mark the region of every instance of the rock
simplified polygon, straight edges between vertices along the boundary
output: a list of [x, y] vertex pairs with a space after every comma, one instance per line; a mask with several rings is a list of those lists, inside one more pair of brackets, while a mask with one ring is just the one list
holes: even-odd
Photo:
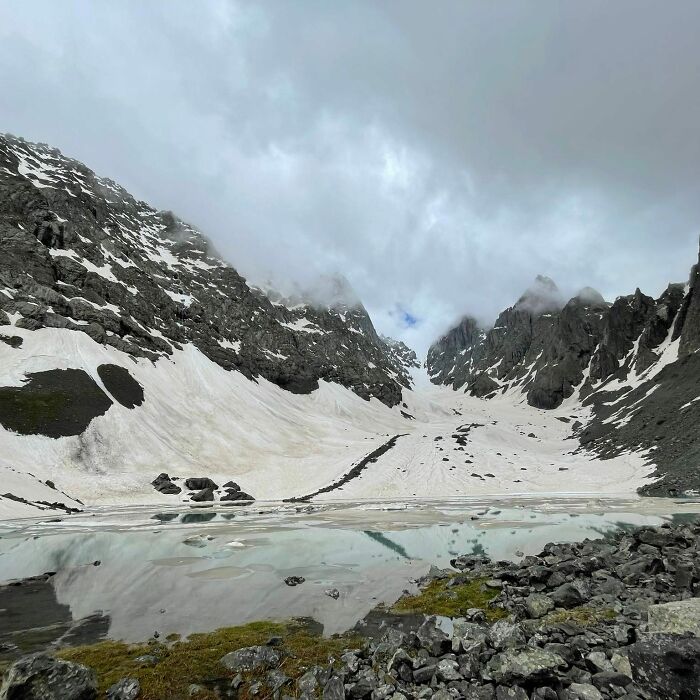
[[340, 597], [340, 593], [337, 588], [333, 588], [329, 589], [325, 589], [324, 594], [336, 600]]
[[175, 484], [174, 484], [167, 473], [162, 473], [151, 482], [155, 489], [161, 493], [169, 495], [176, 495], [178, 494], [183, 490]]
[[600, 651], [596, 651], [589, 653], [586, 657], [586, 661], [589, 668], [593, 673], [608, 672], [613, 671], [613, 668], [605, 653]]
[[223, 657], [219, 662], [233, 673], [263, 670], [270, 669], [279, 665], [282, 659], [282, 654], [276, 647], [260, 645], [244, 648], [231, 652]]
[[496, 700], [529, 700], [527, 692], [522, 688], [518, 686], [512, 686], [508, 687], [504, 686], [497, 686], [496, 691]]
[[572, 608], [582, 605], [585, 601], [579, 589], [573, 583], [564, 583], [556, 588], [551, 594], [551, 599], [557, 607]]
[[700, 639], [675, 635], [653, 634], [627, 648], [633, 679], [638, 686], [655, 698], [662, 698], [666, 700], [689, 700], [700, 697]]
[[274, 694], [290, 681], [290, 678], [279, 669], [273, 669], [266, 674], [266, 687]]
[[253, 496], [245, 492], [238, 490], [228, 490], [225, 495], [221, 496], [220, 501], [254, 501], [255, 499]]
[[524, 644], [526, 640], [522, 627], [518, 623], [513, 623], [505, 619], [501, 619], [494, 623], [489, 630], [488, 635], [489, 640], [494, 648], [500, 650], [518, 646]]
[[443, 659], [437, 663], [435, 674], [440, 681], [447, 683], [453, 681], [462, 680], [462, 676], [459, 670], [458, 662], [447, 659]]
[[328, 680], [323, 689], [322, 700], [345, 700], [345, 691], [342, 679], [339, 676], [335, 675]]
[[436, 617], [432, 616], [427, 618], [421, 626], [417, 629], [416, 635], [422, 647], [428, 650], [434, 656], [439, 656], [443, 653], [451, 648], [451, 640], [449, 635], [438, 625]]
[[649, 606], [648, 612], [648, 632], [653, 633], [679, 634], [690, 633], [700, 638], [700, 598], [690, 598], [690, 599]]
[[594, 686], [589, 684], [572, 683], [566, 691], [566, 700], [604, 700], [603, 694]]
[[191, 496], [191, 501], [197, 502], [214, 501], [214, 493], [212, 488], [205, 488]]
[[108, 700], [136, 700], [140, 693], [140, 684], [138, 680], [134, 678], [124, 678], [111, 686], [107, 691], [107, 696]]
[[185, 486], [188, 490], [199, 491], [206, 489], [217, 490], [218, 488], [217, 484], [207, 477], [200, 477], [198, 478], [187, 478], [185, 481]]
[[135, 658], [133, 663], [137, 663], [140, 667], [150, 667], [155, 666], [159, 663], [159, 659], [156, 655], [146, 654]]
[[565, 662], [559, 655], [532, 647], [518, 649], [511, 649], [495, 655], [488, 663], [486, 669], [488, 677], [501, 684], [507, 684], [521, 682], [533, 683], [554, 678], [559, 669], [566, 666]]
[[46, 654], [41, 653], [25, 657], [15, 662], [6, 673], [0, 686], [0, 700], [92, 700], [97, 697], [97, 680], [94, 671], [82, 665], [56, 659]]
[[239, 491], [242, 489], [241, 488], [237, 483], [232, 481], [229, 481], [224, 484], [223, 484], [222, 488], [234, 491]]
[[289, 576], [284, 579], [284, 583], [288, 586], [293, 587], [301, 584], [305, 582], [305, 578], [301, 576]]
[[540, 618], [555, 608], [554, 601], [549, 596], [539, 593], [534, 593], [526, 596], [524, 603], [530, 618], [535, 619]]
[[594, 686], [600, 690], [609, 689], [616, 687], [626, 687], [632, 682], [632, 678], [624, 674], [613, 671], [600, 672], [593, 675], [591, 681]]

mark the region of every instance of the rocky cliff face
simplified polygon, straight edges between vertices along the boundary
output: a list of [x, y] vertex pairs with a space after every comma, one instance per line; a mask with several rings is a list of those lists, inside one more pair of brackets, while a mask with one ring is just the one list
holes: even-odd
[[555, 409], [571, 398], [591, 407], [591, 421], [573, 431], [583, 447], [606, 457], [626, 451], [644, 451], [660, 479], [643, 492], [658, 495], [700, 491], [700, 440], [694, 427], [700, 417], [700, 276], [697, 266], [693, 267], [689, 284], [671, 284], [657, 300], [638, 290], [609, 304], [594, 290], [587, 288], [564, 304], [551, 280], [540, 277], [515, 305], [501, 313], [492, 329], [480, 329], [474, 320], [467, 318], [430, 347], [427, 363], [431, 380], [487, 399], [505, 393], [524, 394], [529, 405], [542, 409]]
[[[0, 134], [0, 325], [36, 330], [49, 326], [86, 334], [96, 343], [113, 347], [127, 356], [158, 362], [189, 343], [223, 368], [241, 373], [250, 379], [264, 378], [291, 392], [308, 393], [316, 388], [320, 379], [341, 384], [365, 399], [375, 397], [390, 407], [400, 402], [402, 390], [410, 385], [405, 358], [378, 336], [364, 307], [357, 301], [348, 302], [346, 294], [289, 303], [253, 287], [215, 253], [206, 237], [169, 212], [157, 211], [136, 199], [114, 182], [96, 176], [90, 169], [47, 146]], [[9, 344], [22, 342], [7, 329], [1, 339]]]

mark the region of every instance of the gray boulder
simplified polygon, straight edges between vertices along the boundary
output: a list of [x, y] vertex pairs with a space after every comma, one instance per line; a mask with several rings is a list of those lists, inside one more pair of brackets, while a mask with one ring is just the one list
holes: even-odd
[[700, 697], [700, 639], [675, 635], [655, 634], [628, 647], [628, 655], [635, 684], [652, 696], [667, 700], [693, 700]]
[[506, 684], [521, 682], [534, 683], [555, 678], [558, 670], [566, 666], [564, 659], [559, 655], [533, 647], [527, 647], [520, 649], [509, 649], [493, 657], [486, 666], [486, 672], [489, 678], [500, 684]]
[[135, 700], [139, 697], [140, 691], [140, 684], [138, 680], [134, 678], [124, 678], [111, 686], [107, 691], [107, 696], [108, 700]]
[[648, 612], [648, 632], [655, 633], [680, 634], [690, 633], [700, 638], [700, 598], [691, 598], [691, 599], [650, 606]]
[[41, 653], [25, 657], [14, 663], [7, 672], [0, 687], [0, 700], [92, 700], [97, 697], [97, 680], [94, 671], [82, 665], [56, 659], [46, 654]]
[[261, 670], [267, 670], [278, 666], [282, 659], [282, 654], [277, 648], [270, 646], [261, 646], [263, 645], [243, 648], [229, 653], [220, 660], [221, 664], [234, 673]]

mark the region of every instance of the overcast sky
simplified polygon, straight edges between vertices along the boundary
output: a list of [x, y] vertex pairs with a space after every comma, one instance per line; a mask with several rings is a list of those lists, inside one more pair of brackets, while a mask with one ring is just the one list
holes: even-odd
[[171, 209], [204, 231], [239, 272], [251, 278], [306, 282], [321, 272], [345, 274], [382, 330], [422, 350], [465, 312], [491, 322], [499, 310], [513, 303], [537, 273], [548, 274], [567, 292], [591, 284], [610, 299], [636, 288], [657, 296], [670, 280], [684, 281], [696, 257], [700, 220], [700, 7], [699, 1], [589, 0], [470, 1], [466, 0], [278, 0], [272, 2], [225, 0], [21, 1], [0, 3], [0, 130], [51, 143], [160, 209]]

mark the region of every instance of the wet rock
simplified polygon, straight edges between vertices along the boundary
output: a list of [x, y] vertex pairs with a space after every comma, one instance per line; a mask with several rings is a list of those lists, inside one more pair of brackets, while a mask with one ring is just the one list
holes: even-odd
[[247, 647], [228, 653], [219, 662], [230, 671], [234, 673], [254, 671], [271, 669], [279, 665], [282, 659], [282, 654], [277, 648], [270, 646], [261, 645], [257, 646]]
[[225, 495], [221, 496], [220, 501], [254, 501], [255, 499], [253, 496], [247, 493], [240, 490], [236, 490], [228, 489]]
[[284, 579], [284, 583], [288, 586], [293, 587], [301, 584], [305, 582], [305, 578], [301, 576], [289, 576]]
[[97, 697], [97, 680], [94, 671], [82, 665], [56, 659], [43, 653], [25, 657], [14, 663], [6, 673], [0, 686], [0, 700], [92, 700]]
[[111, 686], [107, 691], [107, 696], [108, 700], [135, 700], [139, 697], [140, 691], [140, 684], [138, 680], [134, 678], [123, 678]]
[[233, 491], [241, 491], [241, 487], [235, 482], [233, 481], [229, 481], [224, 484], [223, 484], [222, 488], [227, 489]]
[[337, 588], [332, 588], [330, 589], [326, 589], [324, 592], [325, 595], [335, 600], [336, 600], [340, 597], [340, 593]]

